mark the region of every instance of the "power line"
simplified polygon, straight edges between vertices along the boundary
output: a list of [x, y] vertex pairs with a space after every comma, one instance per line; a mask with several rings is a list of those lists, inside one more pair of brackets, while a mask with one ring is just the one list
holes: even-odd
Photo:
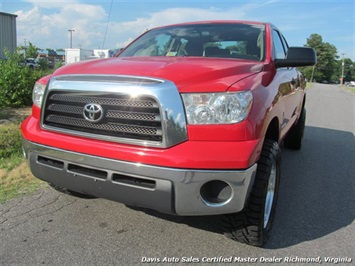
[[106, 37], [107, 35], [108, 27], [110, 20], [111, 13], [113, 2], [113, 0], [111, 0], [110, 9], [109, 8], [109, 13], [106, 26], [105, 32], [102, 45], [102, 49], [104, 49]]

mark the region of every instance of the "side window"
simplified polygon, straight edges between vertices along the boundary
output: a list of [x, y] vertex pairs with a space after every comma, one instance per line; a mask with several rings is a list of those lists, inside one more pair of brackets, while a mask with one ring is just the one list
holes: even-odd
[[287, 54], [288, 50], [289, 47], [285, 38], [283, 35], [281, 35], [283, 44], [286, 54]]
[[273, 31], [273, 39], [274, 51], [275, 59], [284, 59], [285, 57], [285, 50], [280, 36], [278, 32], [274, 30]]

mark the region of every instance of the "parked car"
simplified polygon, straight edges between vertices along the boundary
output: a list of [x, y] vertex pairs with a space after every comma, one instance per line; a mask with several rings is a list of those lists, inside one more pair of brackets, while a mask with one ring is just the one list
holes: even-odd
[[259, 246], [265, 242], [271, 230], [276, 208], [281, 174], [281, 153], [279, 145], [283, 141], [286, 148], [300, 149], [305, 125], [305, 79], [296, 67], [314, 65], [317, 59], [313, 48], [289, 46], [278, 28], [269, 23], [233, 21], [210, 21], [179, 24], [156, 28], [146, 32], [125, 48], [114, 58], [101, 59], [74, 63], [60, 68], [51, 75], [42, 78], [34, 85], [32, 114], [22, 125], [24, 154], [34, 176], [46, 181], [59, 190], [109, 199], [129, 205], [153, 209], [165, 213], [177, 215], [220, 215], [224, 232], [230, 238], [247, 244]]
[[34, 58], [27, 58], [22, 61], [20, 63], [21, 66], [26, 66], [32, 69], [37, 68], [38, 64]]

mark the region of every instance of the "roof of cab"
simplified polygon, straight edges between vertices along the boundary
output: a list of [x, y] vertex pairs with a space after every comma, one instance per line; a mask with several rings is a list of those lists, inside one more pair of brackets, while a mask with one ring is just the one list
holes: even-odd
[[201, 21], [185, 22], [167, 25], [155, 27], [156, 28], [161, 28], [174, 26], [191, 25], [211, 24], [245, 24], [264, 25], [269, 23], [263, 22], [254, 21], [240, 20], [210, 20], [208, 21]]

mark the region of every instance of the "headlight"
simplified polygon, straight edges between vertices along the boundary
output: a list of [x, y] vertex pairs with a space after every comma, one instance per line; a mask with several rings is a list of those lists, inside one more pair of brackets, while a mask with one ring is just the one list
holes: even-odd
[[46, 85], [36, 82], [33, 89], [33, 93], [32, 97], [33, 103], [37, 106], [41, 108], [41, 106], [45, 89]]
[[251, 91], [241, 91], [243, 92], [223, 93], [209, 93], [187, 94], [182, 94], [182, 95], [187, 117], [188, 124], [229, 124], [241, 122], [246, 118], [250, 110], [252, 102], [252, 95]]

